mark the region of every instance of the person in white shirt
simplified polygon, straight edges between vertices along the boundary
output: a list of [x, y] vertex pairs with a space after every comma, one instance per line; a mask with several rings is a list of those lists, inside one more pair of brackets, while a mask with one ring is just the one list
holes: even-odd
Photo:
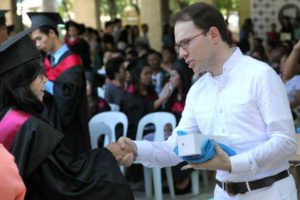
[[173, 151], [177, 144], [177, 131], [182, 130], [188, 133], [206, 134], [227, 136], [230, 142], [229, 146], [235, 150], [237, 154], [230, 157], [216, 144], [215, 146], [216, 154], [211, 160], [198, 164], [191, 164], [186, 167], [203, 168], [217, 171], [216, 177], [217, 183], [214, 194], [214, 200], [235, 199], [270, 199], [274, 200], [289, 199], [297, 200], [297, 193], [294, 180], [288, 171], [289, 166], [288, 158], [296, 152], [295, 130], [287, 96], [284, 86], [279, 77], [271, 67], [264, 63], [242, 54], [239, 48], [230, 49], [227, 43], [227, 31], [225, 22], [221, 13], [213, 7], [207, 4], [200, 2], [189, 6], [178, 13], [175, 18], [175, 34], [176, 48], [179, 55], [196, 74], [207, 71], [204, 75], [195, 82], [188, 93], [184, 110], [179, 124], [166, 142], [132, 141], [124, 137], [120, 138], [118, 142], [124, 147], [128, 145], [136, 149], [136, 161], [148, 167], [157, 166], [162, 167], [175, 165], [183, 161]]

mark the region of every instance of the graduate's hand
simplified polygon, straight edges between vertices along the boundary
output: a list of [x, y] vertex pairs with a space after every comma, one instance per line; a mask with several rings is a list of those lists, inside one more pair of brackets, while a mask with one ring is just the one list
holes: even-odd
[[119, 144], [115, 142], [113, 143], [111, 143], [106, 146], [106, 147], [114, 156], [117, 160], [125, 156], [126, 154], [126, 152], [122, 151], [122, 150]]
[[137, 149], [136, 145], [130, 138], [121, 136], [117, 142], [122, 150], [122, 151], [127, 152], [127, 155], [123, 157], [120, 161], [120, 164], [127, 166], [129, 166], [133, 163], [136, 158], [137, 154]]
[[197, 164], [189, 164], [182, 167], [182, 170], [193, 168], [197, 169], [198, 168], [212, 170], [222, 170], [226, 171], [231, 172], [231, 165], [229, 156], [223, 151], [217, 143], [215, 143], [214, 149], [215, 147], [216, 155], [212, 158], [214, 159], [209, 160], [209, 161]]

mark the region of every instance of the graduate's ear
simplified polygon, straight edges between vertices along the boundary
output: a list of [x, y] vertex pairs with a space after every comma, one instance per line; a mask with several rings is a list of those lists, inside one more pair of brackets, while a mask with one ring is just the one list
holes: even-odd
[[52, 38], [57, 37], [57, 36], [54, 30], [50, 29], [48, 34], [50, 38], [51, 37]]

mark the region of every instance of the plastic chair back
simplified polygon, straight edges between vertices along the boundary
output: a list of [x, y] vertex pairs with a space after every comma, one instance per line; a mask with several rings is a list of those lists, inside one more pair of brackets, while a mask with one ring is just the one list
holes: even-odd
[[123, 136], [126, 136], [128, 127], [128, 121], [127, 117], [124, 113], [116, 111], [108, 111], [106, 112], [102, 112], [97, 114], [92, 118], [96, 118], [93, 120], [97, 120], [97, 122], [102, 122], [109, 126], [110, 127], [113, 134], [112, 135], [112, 142], [115, 142], [116, 140], [115, 127], [116, 129], [117, 124], [121, 123], [123, 127]]
[[120, 106], [116, 104], [109, 103], [109, 105], [111, 109], [111, 111], [120, 111]]
[[143, 136], [143, 132], [146, 125], [149, 124], [154, 124], [155, 128], [155, 134], [154, 141], [164, 141], [164, 126], [169, 123], [171, 124], [172, 128], [172, 130], [174, 130], [176, 126], [176, 120], [175, 116], [171, 113], [167, 112], [154, 112], [146, 115], [139, 121], [137, 131], [136, 140], [142, 140]]
[[89, 131], [90, 135], [91, 147], [93, 149], [98, 148], [98, 140], [101, 135], [105, 135], [105, 141], [107, 141], [107, 142], [103, 144], [106, 145], [112, 142], [112, 135], [113, 135], [110, 127], [104, 123], [98, 121], [96, 117], [95, 119], [94, 116], [89, 122]]

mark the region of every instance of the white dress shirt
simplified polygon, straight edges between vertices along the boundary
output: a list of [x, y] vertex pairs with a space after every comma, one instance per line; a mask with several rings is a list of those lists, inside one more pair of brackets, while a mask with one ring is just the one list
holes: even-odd
[[209, 72], [202, 76], [191, 88], [187, 96], [186, 104], [179, 124], [167, 141], [161, 142], [135, 141], [138, 151], [137, 162], [140, 162], [146, 166], [157, 166], [162, 167], [174, 165], [182, 161], [173, 151], [177, 143], [177, 130], [182, 130], [190, 133], [207, 134], [227, 136], [230, 142], [230, 146], [237, 152], [237, 155], [230, 157], [231, 167], [231, 173], [217, 169], [217, 179], [220, 181], [230, 181], [234, 182], [255, 180], [278, 173], [289, 168], [288, 158], [295, 153], [296, 149], [295, 133], [293, 121], [285, 88], [278, 75], [267, 64], [254, 59], [248, 56], [244, 56], [238, 48], [235, 48], [231, 57], [224, 63], [222, 76], [213, 77]]

